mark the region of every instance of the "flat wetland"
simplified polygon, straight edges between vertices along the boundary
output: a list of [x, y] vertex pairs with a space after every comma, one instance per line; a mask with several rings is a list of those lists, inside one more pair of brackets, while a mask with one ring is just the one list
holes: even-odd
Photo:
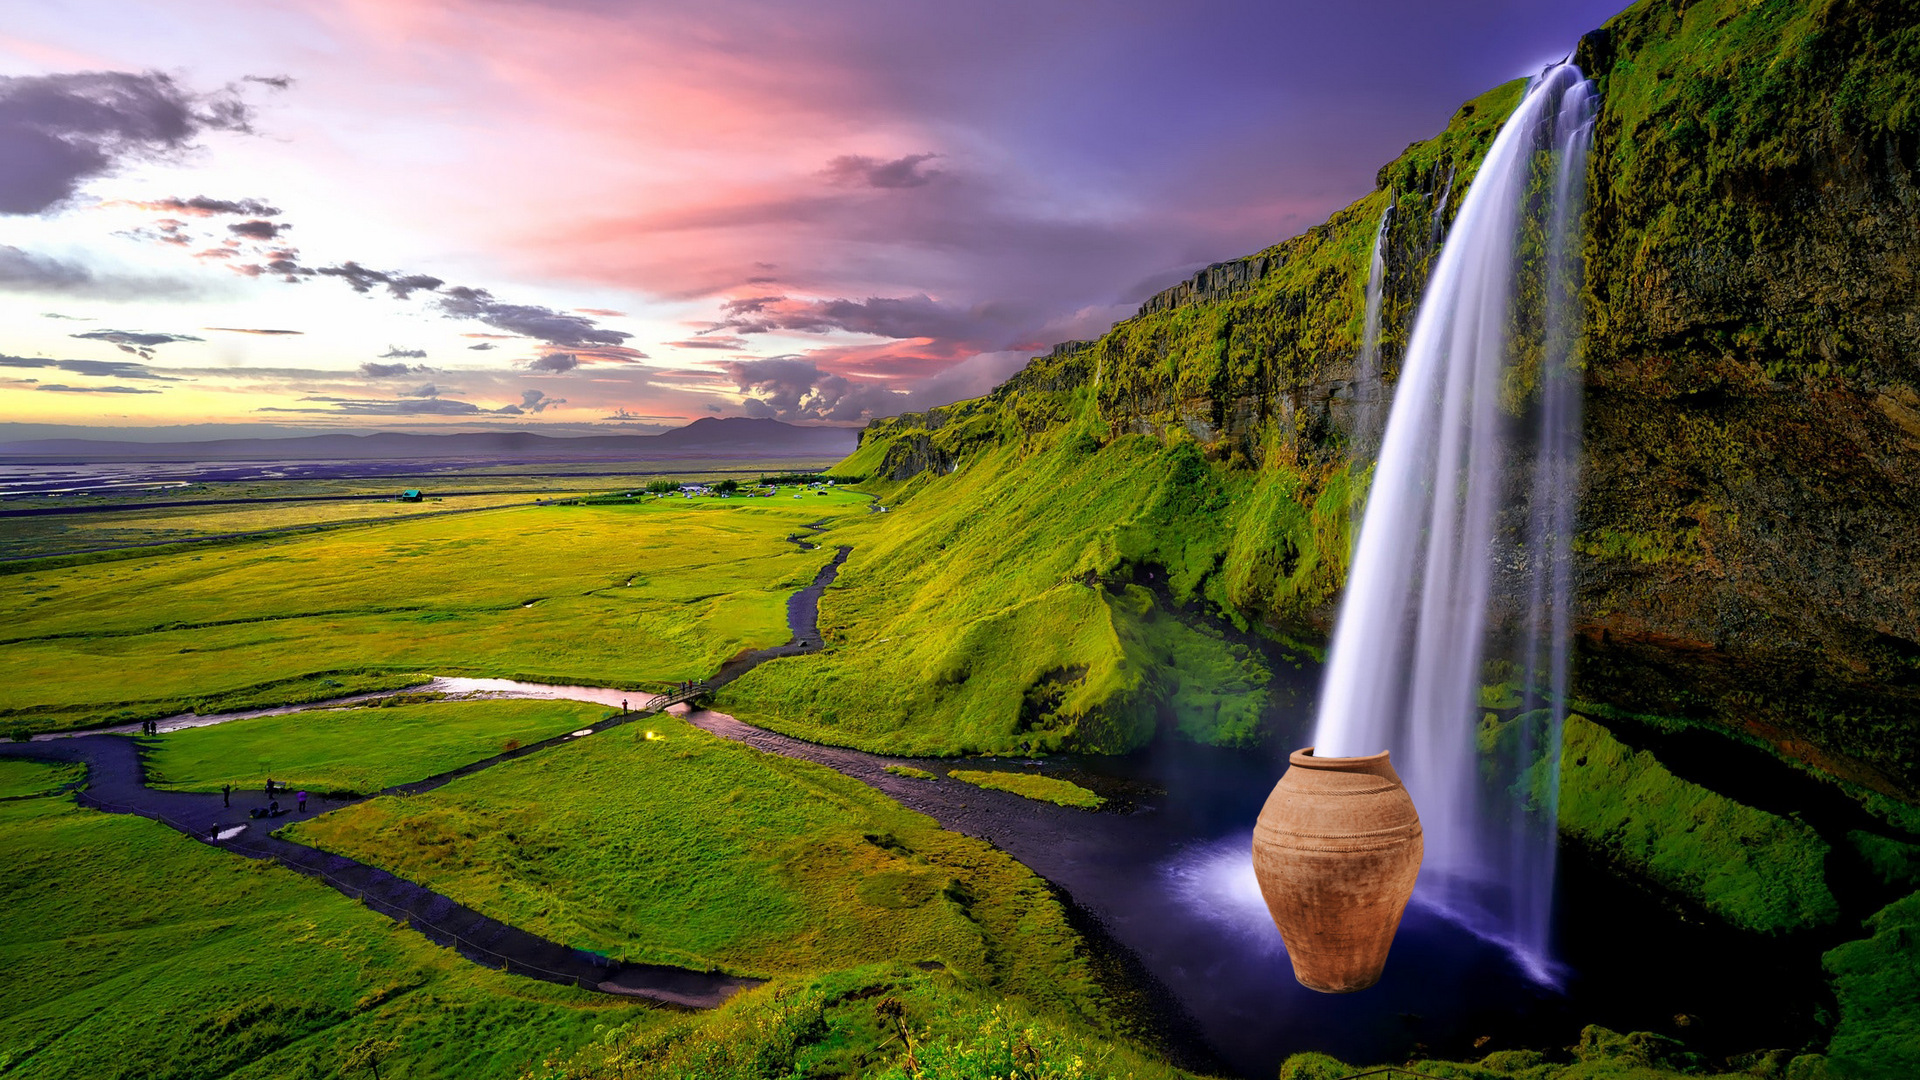
[[813, 522], [867, 513], [865, 495], [809, 492], [805, 498], [616, 498], [400, 520], [309, 534], [48, 566], [16, 563], [0, 580], [0, 731], [69, 729], [195, 711], [246, 690], [284, 681], [417, 672], [504, 676], [654, 689], [707, 676], [736, 652], [784, 643], [786, 599], [831, 557], [785, 541]]

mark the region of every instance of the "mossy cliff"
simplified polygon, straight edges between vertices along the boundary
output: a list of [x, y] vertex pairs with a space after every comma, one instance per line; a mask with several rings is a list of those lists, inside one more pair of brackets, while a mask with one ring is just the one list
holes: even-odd
[[[1590, 163], [1586, 272], [1587, 447], [1579, 536], [1580, 694], [1624, 709], [1713, 725], [1889, 794], [1911, 798], [1920, 782], [1920, 544], [1920, 295], [1911, 254], [1920, 248], [1920, 14], [1908, 3], [1795, 0], [1645, 0], [1582, 41], [1576, 59], [1600, 87], [1601, 105]], [[1464, 105], [1444, 131], [1380, 169], [1378, 189], [1304, 234], [1170, 288], [1096, 341], [1064, 343], [982, 399], [873, 423], [841, 472], [865, 475], [905, 516], [938, 499], [943, 517], [961, 519], [1052, 475], [1065, 456], [1163, 455], [1151, 481], [1186, 475], [1212, 504], [1187, 519], [1140, 518], [1140, 501], [1121, 491], [1079, 509], [1047, 543], [1079, 550], [1084, 535], [1147, 529], [1154, 543], [1067, 560], [1055, 578], [1000, 574], [992, 551], [969, 568], [968, 605], [1017, 606], [1066, 581], [1128, 579], [1174, 549], [1182, 563], [1171, 603], [1199, 602], [1232, 620], [1309, 641], [1326, 631], [1345, 572], [1351, 497], [1366, 481], [1351, 452], [1355, 400], [1390, 391], [1427, 270], [1486, 147], [1523, 89], [1516, 81]], [[1390, 203], [1379, 388], [1355, 385], [1365, 280], [1375, 228]], [[952, 472], [988, 467], [1006, 483], [966, 492]], [[935, 571], [900, 566], [901, 586]]]

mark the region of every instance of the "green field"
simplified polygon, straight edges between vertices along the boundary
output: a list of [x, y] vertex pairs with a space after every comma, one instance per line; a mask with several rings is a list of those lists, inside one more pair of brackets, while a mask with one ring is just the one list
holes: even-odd
[[277, 681], [341, 671], [462, 673], [642, 688], [706, 677], [736, 652], [786, 641], [786, 598], [831, 557], [784, 542], [806, 522], [865, 514], [866, 496], [838, 492], [802, 499], [636, 499], [629, 505], [536, 507], [398, 522], [180, 553], [110, 560], [0, 575], [0, 729], [60, 729], [165, 715]]
[[660, 1023], [667, 1015], [646, 1006], [485, 970], [304, 877], [217, 851], [147, 820], [76, 809], [64, 799], [0, 803], [0, 911], [0, 1073], [21, 1078], [273, 1078], [313, 1080], [372, 1073], [348, 1070], [356, 1049], [378, 1052], [382, 1076], [516, 1077], [545, 1057], [630, 1025]]
[[65, 784], [81, 778], [84, 769], [77, 764], [43, 762], [25, 759], [0, 758], [0, 799], [14, 799], [30, 797], [51, 791]]
[[290, 836], [417, 881], [486, 914], [560, 942], [633, 961], [675, 964], [757, 976], [805, 975], [881, 961], [938, 962], [972, 979], [1057, 1007], [1087, 1008], [1097, 995], [1076, 937], [1046, 885], [1013, 859], [988, 845], [938, 828], [932, 821], [825, 767], [759, 752], [662, 715], [645, 722], [656, 738], [634, 725], [514, 760], [418, 796], [380, 798], [296, 824]]
[[1070, 781], [1034, 774], [1005, 771], [953, 770], [947, 774], [951, 778], [983, 788], [1009, 792], [1027, 798], [1059, 805], [1091, 810], [1100, 808], [1106, 800], [1093, 792]]
[[218, 791], [226, 783], [240, 789], [259, 788], [268, 777], [293, 786], [328, 793], [370, 794], [394, 785], [436, 775], [517, 747], [590, 726], [607, 714], [604, 707], [564, 701], [502, 700], [399, 705], [388, 707], [309, 711], [171, 732], [156, 741], [146, 760], [150, 786], [186, 791]]

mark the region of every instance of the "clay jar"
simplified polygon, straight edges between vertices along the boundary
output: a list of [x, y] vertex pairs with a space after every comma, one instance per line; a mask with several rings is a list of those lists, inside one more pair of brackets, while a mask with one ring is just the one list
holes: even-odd
[[1290, 754], [1289, 768], [1273, 789], [1257, 820], [1252, 847], [1255, 872], [1271, 914], [1282, 935], [1298, 981], [1309, 988], [1330, 994], [1364, 990], [1379, 979], [1423, 857], [1423, 833], [1412, 801], [1384, 752], [1366, 757], [1318, 758], [1311, 747]]

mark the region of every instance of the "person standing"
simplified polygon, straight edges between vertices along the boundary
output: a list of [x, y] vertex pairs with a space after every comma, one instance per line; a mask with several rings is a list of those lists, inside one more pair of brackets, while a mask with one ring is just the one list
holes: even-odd
[[307, 793], [303, 790], [297, 793], [297, 808], [300, 813], [304, 814], [307, 800]]
[[223, 784], [223, 807], [231, 808], [231, 795], [232, 787], [231, 783]]

